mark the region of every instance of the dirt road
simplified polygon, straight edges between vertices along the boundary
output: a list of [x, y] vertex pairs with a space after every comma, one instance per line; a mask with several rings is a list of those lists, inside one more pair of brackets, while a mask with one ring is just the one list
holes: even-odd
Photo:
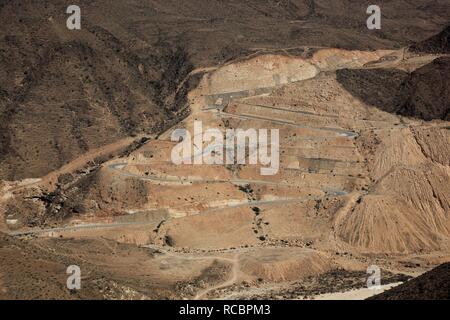
[[222, 261], [227, 262], [232, 264], [231, 277], [223, 282], [213, 286], [200, 291], [195, 295], [194, 300], [200, 300], [207, 296], [211, 292], [218, 289], [225, 288], [231, 286], [237, 282], [239, 278], [239, 254], [237, 254], [232, 258], [228, 258], [221, 256], [212, 256], [208, 255], [202, 256], [189, 256], [185, 254], [182, 254], [169, 251], [164, 248], [160, 246], [154, 245], [147, 245], [142, 247], [153, 249], [158, 251], [168, 256], [174, 257], [178, 259], [191, 260], [205, 260]]

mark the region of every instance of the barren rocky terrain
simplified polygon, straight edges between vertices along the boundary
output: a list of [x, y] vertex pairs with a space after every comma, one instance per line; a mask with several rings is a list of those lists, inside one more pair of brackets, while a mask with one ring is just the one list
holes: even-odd
[[378, 300], [450, 300], [450, 295], [449, 279], [450, 277], [450, 266], [448, 262], [414, 279], [388, 291], [374, 297], [371, 299]]
[[[376, 31], [366, 29], [366, 1], [211, 1], [184, 1], [147, 1], [81, 1], [83, 29], [74, 33], [65, 28], [65, 3], [56, 0], [37, 7], [34, 1], [0, 1], [0, 15], [5, 23], [0, 36], [0, 112], [0, 299], [309, 299], [325, 294], [366, 287], [368, 265], [377, 265], [382, 271], [382, 285], [403, 282], [450, 260], [450, 57], [448, 52], [450, 7], [448, 1], [379, 1], [383, 11], [383, 29]], [[280, 139], [280, 165], [276, 175], [261, 175], [261, 165], [173, 164], [170, 153], [178, 142], [170, 140], [173, 130], [185, 128], [192, 132], [196, 121], [225, 135], [225, 129], [279, 129]], [[66, 289], [66, 267], [77, 264], [82, 269], [82, 290]]]

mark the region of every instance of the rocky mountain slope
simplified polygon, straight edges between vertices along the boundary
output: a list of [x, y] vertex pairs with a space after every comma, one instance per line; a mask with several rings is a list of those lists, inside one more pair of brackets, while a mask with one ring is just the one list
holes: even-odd
[[450, 263], [446, 263], [441, 265], [434, 269], [424, 274], [401, 285], [374, 297], [370, 300], [446, 300], [450, 299]]
[[[367, 267], [375, 264], [397, 281], [420, 274], [450, 260], [450, 135], [448, 118], [449, 84], [449, 58], [444, 53], [413, 51], [410, 47], [438, 34], [448, 23], [450, 8], [448, 0], [379, 0], [383, 14], [382, 30], [368, 31], [366, 25], [368, 1], [284, 0], [192, 0], [181, 3], [177, 0], [79, 1], [82, 12], [82, 31], [69, 31], [65, 26], [66, 2], [0, 1], [0, 16], [5, 23], [0, 33], [0, 82], [0, 299], [72, 298], [77, 299], [269, 298], [294, 299], [364, 286]], [[225, 129], [278, 129], [280, 135], [279, 166], [275, 175], [261, 176], [262, 164], [232, 164], [176, 165], [170, 160], [175, 143], [170, 137], [175, 128], [191, 129], [197, 121], [225, 133]], [[82, 291], [66, 289], [66, 267], [75, 264], [82, 268]]]
[[447, 26], [444, 30], [432, 37], [423, 41], [414, 44], [410, 46], [409, 50], [413, 52], [439, 53], [450, 53], [450, 26]]
[[450, 120], [450, 77], [448, 76], [450, 72], [450, 57], [436, 59], [431, 63], [413, 72], [402, 85], [397, 97], [398, 113], [405, 116], [416, 117], [429, 121], [433, 119]]
[[359, 49], [394, 48], [427, 38], [442, 29], [450, 13], [447, 1], [381, 1], [384, 18], [382, 31], [369, 32], [365, 25], [367, 3], [348, 0], [330, 2], [322, 0], [268, 1], [249, 0], [245, 1], [192, 0], [180, 5], [178, 1], [78, 1], [82, 11], [82, 31], [71, 31], [66, 28], [66, 2], [60, 0], [39, 2], [30, 0], [18, 1], [2, 0], [0, 4], [0, 16], [3, 26], [0, 33], [0, 76], [0, 178], [10, 180], [42, 176], [58, 168], [89, 150], [100, 147], [131, 135], [160, 132], [184, 116], [186, 87], [180, 85], [190, 71], [195, 67], [215, 65], [230, 59], [259, 51], [291, 48], [294, 55], [304, 51], [303, 46], [323, 46]]

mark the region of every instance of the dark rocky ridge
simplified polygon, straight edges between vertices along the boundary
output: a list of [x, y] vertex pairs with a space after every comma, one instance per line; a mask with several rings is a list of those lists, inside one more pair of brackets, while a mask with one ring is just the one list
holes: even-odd
[[401, 89], [397, 97], [397, 103], [399, 107], [398, 113], [406, 116], [415, 117], [427, 120], [439, 119], [449, 121], [450, 117], [450, 58], [438, 58], [431, 63], [413, 72], [403, 84]]
[[436, 35], [426, 40], [414, 44], [408, 49], [412, 52], [440, 53], [450, 53], [450, 25], [437, 35]]
[[450, 299], [450, 263], [446, 263], [424, 274], [401, 285], [369, 299], [370, 300], [446, 300]]
[[410, 74], [404, 71], [393, 69], [366, 69], [352, 70], [346, 69], [337, 71], [337, 77], [340, 82], [347, 90], [367, 103], [387, 112], [399, 114], [404, 116], [418, 118], [429, 121], [435, 119], [450, 120], [450, 80], [449, 76], [450, 70], [450, 58], [446, 57], [442, 57], [435, 60], [431, 63], [420, 68], [414, 71]]

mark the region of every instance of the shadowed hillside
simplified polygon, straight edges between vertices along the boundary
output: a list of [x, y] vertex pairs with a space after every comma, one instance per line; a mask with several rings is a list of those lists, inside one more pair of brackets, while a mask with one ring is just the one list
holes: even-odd
[[423, 67], [413, 72], [403, 85], [398, 97], [399, 113], [403, 115], [421, 118], [427, 120], [438, 119], [450, 121], [450, 79], [448, 75], [450, 74], [450, 58], [440, 58], [435, 60], [430, 64]]
[[371, 298], [373, 300], [446, 300], [450, 299], [450, 263], [446, 263], [422, 275], [388, 291]]
[[450, 69], [450, 59], [445, 57], [436, 59], [431, 63], [420, 68], [414, 71], [410, 74], [404, 71], [396, 69], [345, 69], [337, 72], [337, 76], [340, 83], [351, 93], [365, 102], [387, 112], [400, 114], [400, 115], [428, 120], [438, 119], [445, 120], [449, 120], [450, 104], [450, 80], [448, 76]]
[[413, 52], [439, 53], [450, 53], [450, 26], [449, 26], [438, 34], [426, 40], [413, 44], [409, 49]]

